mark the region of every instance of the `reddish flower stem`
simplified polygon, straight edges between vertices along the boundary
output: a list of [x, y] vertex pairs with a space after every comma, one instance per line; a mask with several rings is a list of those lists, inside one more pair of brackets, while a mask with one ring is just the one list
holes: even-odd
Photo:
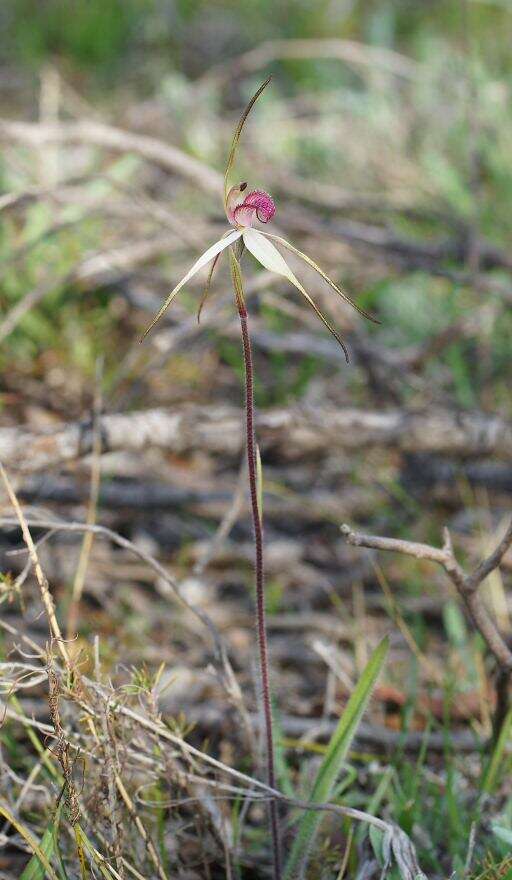
[[[254, 377], [251, 344], [248, 325], [248, 315], [244, 302], [237, 296], [237, 304], [241, 326], [245, 371], [246, 413], [246, 442], [251, 505], [255, 542], [256, 612], [256, 619], [259, 653], [259, 659], [265, 727], [267, 774], [268, 786], [276, 788], [274, 757], [274, 748], [268, 654], [264, 582], [263, 531], [258, 502], [256, 454], [256, 446], [254, 424]], [[272, 841], [274, 876], [275, 880], [281, 880], [281, 865], [277, 800], [269, 800], [269, 813]]]

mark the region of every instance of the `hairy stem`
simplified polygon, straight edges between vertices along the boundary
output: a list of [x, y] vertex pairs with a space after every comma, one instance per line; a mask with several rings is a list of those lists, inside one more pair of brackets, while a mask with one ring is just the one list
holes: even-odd
[[[267, 781], [270, 788], [275, 788], [274, 749], [266, 624], [264, 583], [263, 530], [258, 500], [255, 429], [254, 431], [254, 379], [251, 344], [248, 325], [248, 316], [244, 301], [238, 292], [236, 298], [241, 326], [245, 371], [246, 413], [246, 444], [252, 515], [255, 541], [256, 612], [260, 669], [266, 745]], [[278, 826], [278, 812], [276, 800], [270, 800], [269, 808], [275, 880], [281, 880], [280, 844]]]

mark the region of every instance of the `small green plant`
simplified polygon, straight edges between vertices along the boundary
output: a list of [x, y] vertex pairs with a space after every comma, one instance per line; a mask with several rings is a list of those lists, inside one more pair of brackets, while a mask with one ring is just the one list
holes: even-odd
[[[339, 721], [336, 729], [330, 741], [324, 758], [317, 773], [310, 798], [311, 802], [321, 803], [330, 800], [336, 785], [342, 764], [346, 757], [355, 733], [369, 700], [379, 674], [384, 664], [389, 646], [387, 637], [378, 646], [362, 674]], [[306, 812], [301, 821], [286, 865], [285, 880], [292, 880], [301, 864], [306, 861], [320, 823], [321, 814], [313, 812]]]

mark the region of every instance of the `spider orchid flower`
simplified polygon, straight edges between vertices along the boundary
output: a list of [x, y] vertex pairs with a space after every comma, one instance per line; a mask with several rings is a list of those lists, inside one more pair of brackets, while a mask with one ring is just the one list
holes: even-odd
[[244, 246], [265, 269], [285, 278], [295, 286], [342, 348], [348, 363], [348, 352], [337, 331], [323, 314], [291, 269], [274, 243], [298, 257], [317, 272], [339, 297], [349, 304], [363, 316], [377, 323], [376, 319], [353, 302], [331, 278], [318, 266], [316, 262], [282, 237], [259, 228], [254, 228], [254, 223], [268, 224], [274, 217], [276, 212], [275, 202], [267, 192], [258, 189], [248, 190], [247, 182], [243, 182], [228, 189], [228, 180], [243, 126], [253, 105], [269, 81], [268, 79], [256, 93], [243, 114], [236, 130], [228, 160], [225, 176], [224, 195], [224, 206], [228, 222], [232, 228], [228, 230], [204, 252], [174, 288], [145, 332], [143, 338], [148, 334], [162, 316], [181, 289], [203, 268], [212, 264], [198, 313], [198, 319], [209, 289], [213, 272], [222, 253], [237, 243], [237, 256], [241, 255]]

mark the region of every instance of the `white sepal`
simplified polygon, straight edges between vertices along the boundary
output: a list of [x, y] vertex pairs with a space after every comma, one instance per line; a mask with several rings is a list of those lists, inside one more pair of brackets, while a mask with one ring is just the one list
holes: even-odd
[[348, 353], [346, 347], [335, 329], [326, 318], [291, 270], [285, 260], [275, 246], [258, 230], [246, 228], [243, 232], [243, 240], [247, 248], [264, 268], [288, 279], [300, 292], [329, 331], [341, 346], [348, 363]]
[[186, 283], [205, 266], [227, 247], [235, 242], [242, 234], [242, 230], [233, 230], [225, 237], [223, 237], [206, 250], [193, 265], [186, 275], [180, 281], [174, 288], [169, 295], [161, 308], [143, 335], [142, 340], [148, 334], [164, 313], [174, 298]]
[[375, 323], [380, 323], [377, 319], [354, 302], [332, 279], [329, 275], [323, 271], [319, 265], [306, 254], [301, 251], [285, 239], [279, 236], [269, 232], [261, 230], [261, 234], [277, 242], [301, 259], [319, 274], [342, 299], [350, 305], [363, 316]]
[[295, 276], [282, 256], [274, 245], [259, 231], [251, 228], [245, 228], [243, 231], [243, 239], [247, 248], [264, 268], [286, 278], [300, 290], [303, 292], [302, 286]]

